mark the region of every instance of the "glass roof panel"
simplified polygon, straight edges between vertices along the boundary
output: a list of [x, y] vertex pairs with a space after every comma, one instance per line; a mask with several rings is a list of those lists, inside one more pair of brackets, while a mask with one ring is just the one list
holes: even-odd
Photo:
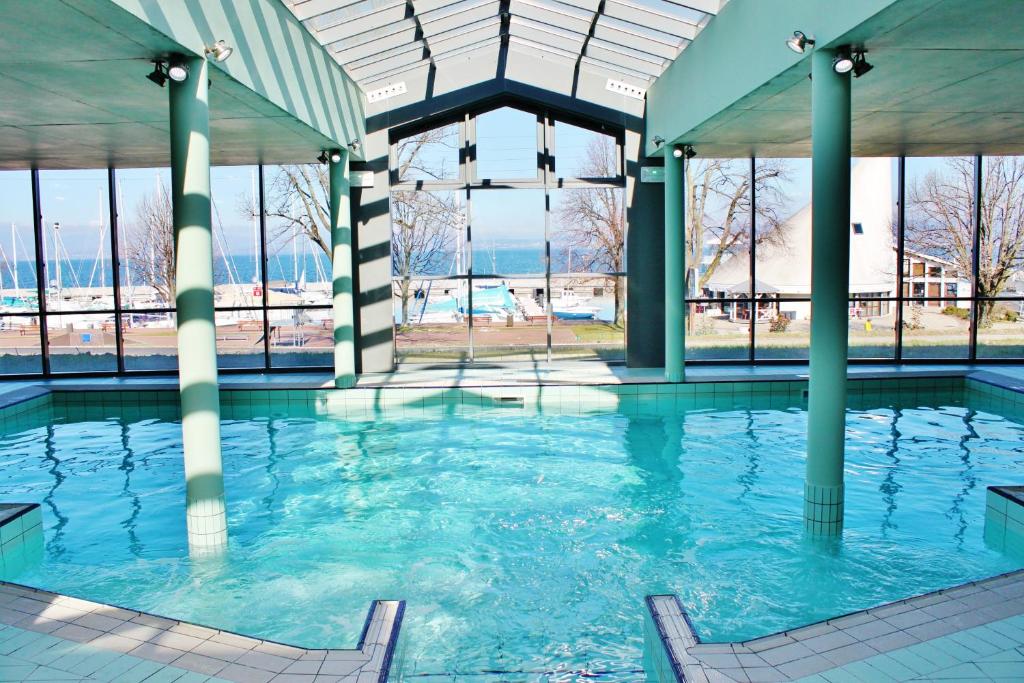
[[[508, 41], [501, 43], [500, 0], [283, 0], [352, 76], [363, 85], [424, 68], [437, 61], [487, 47], [479, 59], [494, 60], [495, 75], [506, 61], [501, 56], [510, 44], [516, 45], [521, 62], [533, 51], [559, 56], [559, 62], [587, 64], [589, 70], [606, 71], [612, 77], [624, 76], [648, 86], [721, 8], [726, 0], [509, 0]], [[519, 65], [519, 69], [536, 68], [528, 60]], [[536, 82], [547, 88], [546, 78]]]
[[347, 4], [331, 11], [314, 16], [305, 22], [311, 30], [320, 31], [336, 26], [352, 19], [364, 19], [380, 11], [404, 5], [404, 0], [359, 0], [359, 1]]
[[319, 39], [324, 43], [331, 43], [340, 40], [353, 37], [365, 32], [385, 27], [400, 21], [406, 17], [406, 7], [403, 3], [366, 15], [350, 18], [332, 27], [320, 30], [317, 33]]
[[572, 6], [548, 0], [511, 0], [510, 9], [512, 14], [524, 17], [584, 34], [588, 33], [594, 14]]
[[[338, 61], [347, 64], [353, 61], [387, 50], [410, 44], [415, 40], [416, 34], [415, 21], [410, 25], [406, 25], [399, 30], [388, 35], [374, 36], [360, 43], [356, 43], [354, 40], [342, 41], [328, 46]], [[361, 34], [361, 38], [369, 34]]]
[[608, 0], [605, 6], [605, 14], [610, 17], [651, 28], [661, 32], [671, 34], [682, 38], [691, 39], [697, 35], [698, 29], [697, 25], [680, 19], [668, 14], [649, 10], [639, 5], [633, 0]]
[[466, 0], [452, 6], [439, 9], [418, 17], [424, 34], [429, 37], [436, 34], [457, 29], [487, 18], [498, 18], [500, 5], [496, 0]]
[[633, 45], [632, 40], [642, 40], [646, 43], [658, 43], [677, 50], [684, 40], [679, 36], [657, 30], [648, 26], [603, 15], [597, 19], [597, 27], [604, 29], [607, 34], [619, 34], [619, 39], [610, 39], [614, 42], [630, 41], [623, 44], [641, 49], [638, 45]]
[[495, 38], [499, 36], [501, 22], [499, 18], [494, 17], [463, 27], [431, 36], [428, 43], [433, 56], [437, 56], [449, 51], [456, 50], [466, 46], [479, 43], [489, 38]]
[[585, 35], [563, 29], [547, 24], [520, 17], [512, 16], [510, 22], [509, 32], [511, 36], [516, 36], [551, 46], [578, 55], [586, 38]]
[[[333, 51], [345, 50], [371, 42], [375, 42], [399, 33], [406, 33], [412, 30], [412, 34], [406, 42], [410, 42], [414, 39], [417, 28], [416, 20], [409, 18], [369, 30], [360, 34], [333, 41], [327, 41], [323, 44]], [[325, 34], [320, 33], [321, 37]]]
[[585, 54], [593, 58], [618, 63], [635, 71], [653, 76], [659, 76], [666, 65], [666, 61], [656, 56], [594, 38], [589, 41]]

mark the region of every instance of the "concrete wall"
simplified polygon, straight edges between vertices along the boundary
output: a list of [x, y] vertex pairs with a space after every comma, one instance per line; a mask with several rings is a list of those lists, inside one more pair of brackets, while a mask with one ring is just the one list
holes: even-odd
[[640, 169], [642, 165], [662, 165], [662, 159], [642, 159], [640, 155], [643, 148], [640, 132], [627, 131], [625, 146], [627, 170], [627, 334], [627, 366], [632, 367], [664, 367], [664, 183], [640, 183]]
[[351, 171], [374, 171], [373, 188], [351, 188], [354, 234], [353, 246], [356, 300], [357, 372], [387, 372], [394, 368], [394, 338], [391, 277], [391, 232], [389, 198], [388, 155], [388, 133], [386, 129], [367, 134], [364, 150], [366, 161], [351, 163]]

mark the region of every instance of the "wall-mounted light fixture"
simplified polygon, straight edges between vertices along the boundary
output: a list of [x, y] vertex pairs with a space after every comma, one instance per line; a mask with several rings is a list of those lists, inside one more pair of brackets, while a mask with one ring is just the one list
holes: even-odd
[[692, 145], [675, 145], [673, 148], [673, 156], [676, 158], [680, 158], [684, 157], [688, 160], [695, 157], [696, 153]]
[[832, 67], [835, 72], [839, 74], [846, 74], [852, 71], [854, 67], [853, 59], [848, 48], [840, 48], [833, 60]]
[[836, 56], [833, 61], [833, 69], [840, 74], [844, 74], [852, 72], [856, 79], [873, 69], [874, 67], [865, 60], [865, 52], [862, 48], [851, 51], [848, 47], [840, 48]]
[[802, 31], [797, 30], [793, 32], [793, 34], [786, 42], [786, 44], [790, 49], [799, 54], [803, 54], [807, 48], [812, 46], [815, 44], [815, 40], [806, 36]]
[[340, 150], [335, 149], [333, 150], [322, 150], [318, 156], [317, 159], [320, 163], [326, 165], [329, 163], [339, 163], [342, 159], [342, 155]]
[[189, 72], [187, 65], [183, 62], [171, 62], [167, 69], [167, 74], [170, 79], [176, 82], [183, 82], [188, 78]]
[[206, 56], [217, 62], [222, 62], [229, 58], [233, 52], [233, 48], [227, 45], [224, 40], [218, 40], [211, 46], [207, 46], [205, 50]]
[[855, 78], [858, 78], [865, 74], [875, 67], [866, 61], [865, 54], [865, 50], [861, 49], [853, 52], [853, 73]]
[[154, 67], [152, 72], [146, 75], [146, 78], [160, 87], [165, 87], [168, 77], [165, 64], [159, 60], [155, 60], [153, 63]]

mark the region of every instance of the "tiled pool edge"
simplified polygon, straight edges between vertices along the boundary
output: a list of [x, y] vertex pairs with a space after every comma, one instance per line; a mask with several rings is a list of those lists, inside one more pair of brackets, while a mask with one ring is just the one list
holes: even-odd
[[41, 556], [43, 551], [43, 534], [41, 508], [38, 503], [22, 504], [0, 503], [0, 567], [5, 572], [18, 572], [29, 562]]
[[[357, 649], [308, 649], [249, 637], [226, 631], [54, 593], [0, 580], [0, 624], [39, 633], [100, 649], [223, 680], [268, 683], [292, 680], [297, 676], [328, 676], [350, 683], [382, 683], [400, 671], [401, 657], [395, 655], [401, 640], [401, 625], [404, 609], [404, 601], [378, 600], [373, 602]], [[2, 654], [19, 655], [16, 650]]]
[[[706, 681], [785, 681], [801, 679], [954, 633], [1024, 614], [1024, 569], [916, 596], [748, 641], [725, 643], [702, 643], [677, 595], [651, 595], [646, 598], [644, 641], [644, 661], [648, 679], [661, 682], [698, 683]], [[1002, 534], [996, 541], [1006, 550], [1024, 552], [1024, 487], [993, 486], [987, 490], [985, 539]], [[980, 371], [963, 376], [963, 391], [986, 397], [1004, 407], [1024, 406], [1024, 382], [993, 372]]]
[[[741, 380], [704, 381], [678, 385], [646, 384], [591, 385], [575, 387], [537, 384], [533, 386], [520, 384], [482, 386], [477, 388], [460, 387], [436, 388], [413, 387], [391, 388], [380, 387], [343, 390], [328, 390], [317, 388], [289, 389], [274, 387], [255, 389], [251, 386], [224, 386], [221, 394], [229, 408], [234, 402], [230, 399], [247, 395], [250, 404], [272, 404], [315, 403], [332, 396], [346, 406], [350, 403], [364, 411], [372, 408], [373, 399], [386, 395], [394, 397], [394, 403], [400, 405], [411, 403], [416, 407], [456, 405], [501, 405], [501, 397], [533, 394], [531, 405], [544, 405], [540, 398], [544, 393], [557, 395], [560, 404], [563, 393], [570, 400], [599, 411], [613, 406], [604, 404], [604, 400], [622, 405], [621, 397], [635, 397], [636, 405], [657, 406], [671, 396], [671, 408], [687, 407], [688, 403], [679, 403], [679, 396], [684, 400], [720, 396], [724, 408], [727, 401], [731, 407], [767, 408], [776, 406], [766, 404], [763, 399], [773, 393], [790, 398], [800, 395], [806, 386], [806, 378], [746, 378]], [[33, 386], [0, 395], [0, 422], [30, 414], [42, 408], [52, 411], [56, 404], [83, 405], [87, 402], [102, 413], [103, 409], [120, 403], [125, 394], [136, 395], [149, 394], [157, 404], [164, 404], [172, 411], [176, 403], [177, 387], [166, 382], [157, 382], [147, 386], [118, 387], [104, 386]], [[993, 401], [1024, 405], [1024, 386], [1017, 387], [1014, 380], [995, 373], [980, 372], [966, 375], [958, 373], [940, 374], [930, 373], [915, 377], [859, 377], [850, 379], [851, 395], [871, 398], [872, 394], [894, 390], [919, 391], [960, 389], [985, 396]], [[673, 679], [665, 678], [660, 680], [731, 680], [724, 672], [730, 667], [715, 667], [709, 662], [717, 655], [733, 655], [754, 654], [733, 650], [734, 644], [700, 644], [690, 627], [693, 644], [687, 647], [694, 651], [699, 669], [693, 669], [693, 662], [679, 664], [673, 668]], [[385, 650], [385, 662], [401, 662], [401, 649], [396, 641], [400, 631], [396, 629]], [[804, 666], [806, 657], [800, 657], [792, 667], [788, 661], [762, 668], [773, 668], [775, 676], [783, 676], [783, 669]], [[759, 405], [735, 404], [736, 395], [760, 397]], [[686, 622], [685, 613], [674, 596], [651, 596], [673, 601], [682, 620]], [[784, 636], [832, 623], [838, 619], [824, 622], [774, 636]], [[38, 594], [45, 592], [0, 582], [0, 597], [5, 587], [24, 588]], [[404, 610], [404, 603], [396, 603], [397, 625]], [[348, 680], [361, 682], [371, 680], [354, 673]], [[92, 400], [95, 393], [103, 393], [99, 401]], [[878, 655], [878, 650], [871, 649], [866, 656]], [[731, 649], [727, 653], [717, 649], [727, 646]], [[585, 393], [592, 399], [596, 397], [603, 400], [586, 400]], [[666, 628], [674, 622], [665, 618]], [[784, 676], [777, 680], [789, 680], [793, 676]], [[885, 607], [894, 606], [910, 601], [901, 601]], [[0, 613], [5, 607], [0, 598]], [[743, 645], [759, 642], [766, 639], [759, 639]], [[681, 635], [682, 631], [677, 628], [673, 632]], [[386, 671], [379, 680], [386, 680]], [[6, 623], [0, 615], [0, 624]], [[330, 652], [357, 652], [350, 650]], [[827, 668], [838, 666], [833, 662]], [[190, 626], [179, 622], [182, 627]]]
[[645, 634], [645, 666], [650, 681], [700, 683], [707, 681], [788, 681], [810, 676], [962, 631], [1024, 614], [1024, 569], [893, 602], [748, 641], [720, 643], [702, 643], [675, 595], [648, 596]]

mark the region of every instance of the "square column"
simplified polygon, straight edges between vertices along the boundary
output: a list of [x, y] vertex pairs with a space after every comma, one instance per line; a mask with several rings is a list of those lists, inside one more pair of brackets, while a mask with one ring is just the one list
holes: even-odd
[[183, 82], [170, 81], [171, 185], [176, 267], [176, 290], [178, 358], [186, 492], [186, 516], [190, 549], [196, 553], [218, 552], [227, 545], [227, 532], [221, 452], [220, 415], [214, 310], [213, 245], [211, 221], [208, 83], [208, 63], [202, 58], [183, 59], [189, 74]]
[[350, 205], [350, 187], [347, 151], [338, 150], [330, 152], [329, 171], [330, 212], [331, 218], [333, 320], [335, 386], [341, 388], [353, 387], [356, 383], [355, 364], [353, 280], [352, 267], [352, 235]]
[[832, 66], [836, 50], [820, 49], [812, 54], [812, 235], [811, 314], [807, 459], [804, 501], [805, 528], [811, 533], [829, 535], [841, 533], [843, 519], [845, 418], [848, 351], [848, 309], [850, 234], [851, 74], [837, 74]]
[[683, 158], [675, 156], [673, 148], [665, 148], [664, 205], [665, 321], [665, 375], [667, 382], [684, 382], [685, 341], [684, 337], [685, 315], [685, 242]]

